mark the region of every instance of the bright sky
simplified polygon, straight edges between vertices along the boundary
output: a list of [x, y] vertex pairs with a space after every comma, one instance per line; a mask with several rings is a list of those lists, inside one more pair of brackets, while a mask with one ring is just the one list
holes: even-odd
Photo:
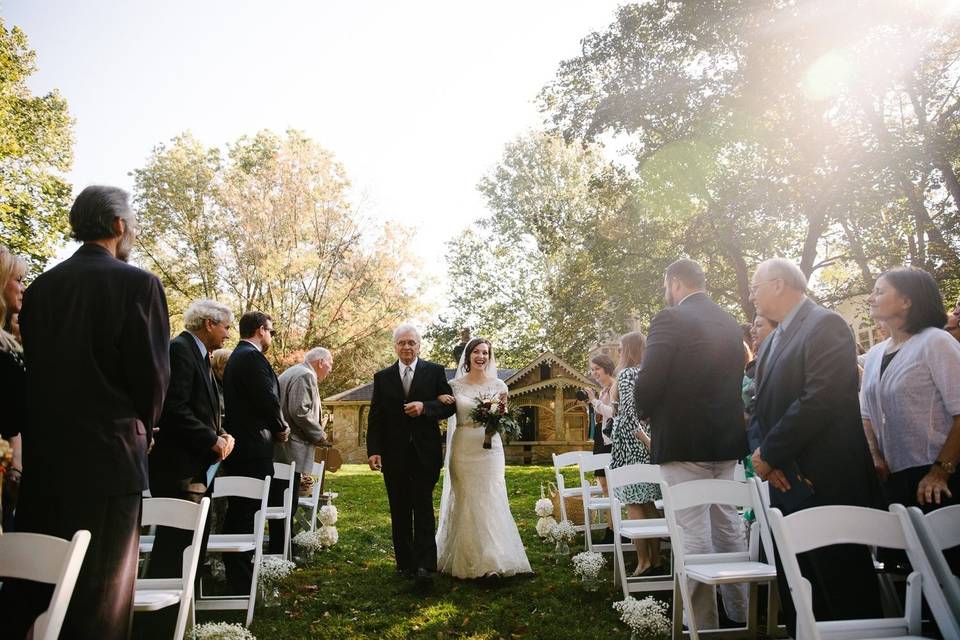
[[69, 177], [77, 189], [95, 182], [132, 188], [131, 170], [142, 165], [152, 147], [188, 129], [207, 145], [220, 145], [265, 128], [279, 132], [298, 127], [333, 152], [345, 166], [368, 213], [380, 220], [397, 220], [419, 228], [415, 251], [434, 272], [442, 270], [443, 243], [486, 212], [475, 185], [500, 157], [505, 143], [542, 122], [532, 102], [541, 87], [554, 76], [560, 61], [578, 55], [580, 38], [611, 23], [620, 0], [488, 0], [482, 3], [433, 2], [172, 0], [160, 2], [85, 0], [0, 0], [0, 13], [8, 25], [23, 27], [37, 56], [39, 71], [29, 83], [36, 94], [59, 88], [76, 120], [75, 166]]

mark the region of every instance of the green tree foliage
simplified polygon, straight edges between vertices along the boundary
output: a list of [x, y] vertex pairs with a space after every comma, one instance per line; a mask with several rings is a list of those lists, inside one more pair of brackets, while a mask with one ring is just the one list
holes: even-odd
[[0, 18], [0, 242], [10, 247], [13, 252], [27, 259], [32, 273], [40, 272], [67, 234], [71, 187], [62, 176], [72, 165], [72, 123], [65, 100], [55, 91], [43, 96], [33, 96], [26, 85], [26, 79], [36, 71], [35, 54], [30, 48], [25, 33], [17, 27], [9, 28]]
[[397, 322], [421, 312], [415, 259], [407, 251], [408, 230], [397, 226], [376, 227], [364, 219], [349, 202], [350, 184], [344, 168], [329, 151], [293, 129], [282, 136], [266, 131], [238, 139], [224, 151], [205, 147], [187, 133], [156, 147], [144, 167], [136, 170], [134, 195], [144, 228], [137, 245], [148, 266], [161, 276], [172, 300], [171, 307], [175, 314], [197, 297], [215, 297], [229, 304], [237, 314], [256, 308], [270, 315], [278, 332], [271, 354], [279, 368], [288, 365], [313, 346], [323, 345], [335, 352], [335, 370], [325, 383], [325, 390], [341, 389], [365, 380], [390, 349], [390, 331]]

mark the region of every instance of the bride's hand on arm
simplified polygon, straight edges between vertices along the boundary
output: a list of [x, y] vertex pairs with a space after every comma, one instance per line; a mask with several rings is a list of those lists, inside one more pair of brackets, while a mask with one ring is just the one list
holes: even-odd
[[451, 405], [456, 403], [456, 399], [453, 395], [443, 394], [436, 399], [442, 403], [447, 405]]

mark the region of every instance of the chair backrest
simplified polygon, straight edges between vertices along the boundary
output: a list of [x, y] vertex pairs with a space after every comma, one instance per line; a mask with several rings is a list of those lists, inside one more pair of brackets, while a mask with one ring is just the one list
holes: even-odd
[[658, 484], [662, 478], [659, 465], [645, 464], [638, 463], [616, 468], [609, 469], [605, 472], [608, 489], [612, 492], [613, 489], [622, 487], [638, 483], [653, 483]]
[[146, 498], [142, 502], [141, 526], [159, 525], [194, 531], [197, 526], [198, 515], [205, 510], [202, 505], [209, 505], [209, 498], [203, 498], [200, 504], [185, 500], [170, 498]]
[[274, 473], [273, 478], [281, 480], [293, 480], [295, 471], [295, 462], [287, 463], [273, 462]]
[[554, 469], [558, 472], [563, 467], [576, 465], [581, 457], [590, 453], [590, 452], [580, 450], [576, 451], [572, 451], [559, 454], [553, 452], [552, 456]]
[[756, 525], [759, 529], [760, 538], [767, 562], [771, 564], [774, 560], [774, 546], [768, 518], [768, 512], [770, 507], [769, 488], [769, 482], [762, 481], [759, 477], [755, 476], [747, 480], [750, 487], [754, 506], [753, 511]]
[[253, 499], [260, 499], [263, 493], [265, 483], [268, 491], [271, 478], [271, 476], [266, 476], [264, 480], [242, 476], [223, 476], [217, 478], [214, 487], [213, 498], [228, 497], [241, 497]]
[[960, 545], [960, 505], [952, 505], [937, 509], [925, 515], [918, 507], [909, 507], [908, 513], [929, 561], [934, 574], [940, 585], [949, 606], [955, 618], [960, 618], [960, 576], [954, 575], [944, 556], [943, 551]]
[[78, 530], [69, 541], [48, 535], [15, 532], [0, 535], [0, 577], [17, 578], [55, 585], [48, 608], [37, 618], [33, 626], [33, 639], [38, 640], [57, 640], [91, 536], [88, 530]]
[[578, 466], [580, 471], [581, 479], [585, 479], [585, 473], [607, 468], [611, 462], [611, 453], [595, 454], [587, 453], [578, 460]]

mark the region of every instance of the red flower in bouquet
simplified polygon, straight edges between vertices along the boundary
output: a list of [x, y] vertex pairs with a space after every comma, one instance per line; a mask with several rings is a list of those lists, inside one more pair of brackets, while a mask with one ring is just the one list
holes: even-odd
[[492, 396], [482, 395], [478, 396], [476, 405], [471, 411], [470, 416], [475, 422], [484, 426], [485, 430], [485, 436], [482, 448], [488, 449], [492, 448], [492, 436], [497, 433], [509, 439], [519, 438], [522, 432], [519, 422], [520, 411], [515, 409], [507, 409], [506, 394], [497, 394]]

